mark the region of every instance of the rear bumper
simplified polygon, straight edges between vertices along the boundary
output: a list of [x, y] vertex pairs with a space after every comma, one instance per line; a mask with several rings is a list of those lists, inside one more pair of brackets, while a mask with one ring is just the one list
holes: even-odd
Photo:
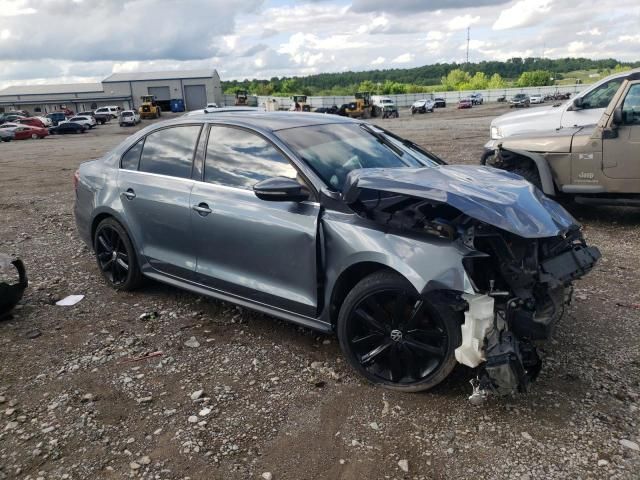
[[74, 211], [73, 211], [75, 219], [76, 227], [78, 234], [81, 239], [89, 248], [93, 249], [90, 227], [91, 223], [91, 220], [85, 211], [84, 213], [82, 208], [79, 208], [79, 203], [76, 198], [76, 202], [74, 202]]

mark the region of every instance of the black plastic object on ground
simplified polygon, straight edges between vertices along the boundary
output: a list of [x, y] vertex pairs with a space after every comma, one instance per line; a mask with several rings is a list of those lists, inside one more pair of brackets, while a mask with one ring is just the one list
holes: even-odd
[[[0, 254], [0, 319], [7, 315], [21, 299], [25, 290], [28, 285], [26, 270], [23, 262], [18, 258], [13, 258], [5, 254]], [[17, 283], [8, 283], [9, 271], [15, 269], [17, 272]]]

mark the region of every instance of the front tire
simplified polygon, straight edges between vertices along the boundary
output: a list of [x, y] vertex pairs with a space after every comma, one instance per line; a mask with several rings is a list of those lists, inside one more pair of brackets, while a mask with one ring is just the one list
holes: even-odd
[[137, 256], [132, 243], [123, 227], [114, 218], [107, 218], [99, 223], [94, 236], [94, 250], [98, 266], [104, 278], [110, 286], [116, 290], [129, 291], [133, 290], [140, 286], [143, 278], [137, 260]]
[[519, 175], [531, 183], [539, 189], [542, 190], [541, 179], [538, 171], [536, 167], [525, 165], [517, 166], [513, 168], [509, 168], [509, 171]]
[[456, 365], [454, 351], [461, 343], [460, 321], [454, 312], [448, 308], [434, 305], [426, 298], [422, 297], [406, 279], [394, 272], [383, 271], [369, 275], [359, 282], [347, 296], [340, 310], [337, 327], [340, 346], [350, 365], [370, 382], [396, 391], [415, 392], [431, 389], [445, 379]]

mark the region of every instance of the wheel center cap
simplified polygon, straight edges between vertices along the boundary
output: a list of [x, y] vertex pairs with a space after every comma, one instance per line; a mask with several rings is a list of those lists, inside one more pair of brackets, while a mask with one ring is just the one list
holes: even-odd
[[112, 253], [112, 259], [115, 261], [117, 258], [117, 253], [118, 252], [114, 251]]
[[390, 336], [392, 340], [396, 342], [400, 342], [402, 340], [403, 336], [402, 332], [399, 330], [395, 329], [390, 332]]

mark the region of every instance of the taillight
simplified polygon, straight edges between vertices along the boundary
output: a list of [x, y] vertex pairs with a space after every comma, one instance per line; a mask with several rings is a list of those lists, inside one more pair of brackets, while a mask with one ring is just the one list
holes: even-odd
[[78, 185], [80, 178], [80, 174], [79, 170], [76, 170], [73, 176], [73, 180], [74, 190], [77, 190]]

